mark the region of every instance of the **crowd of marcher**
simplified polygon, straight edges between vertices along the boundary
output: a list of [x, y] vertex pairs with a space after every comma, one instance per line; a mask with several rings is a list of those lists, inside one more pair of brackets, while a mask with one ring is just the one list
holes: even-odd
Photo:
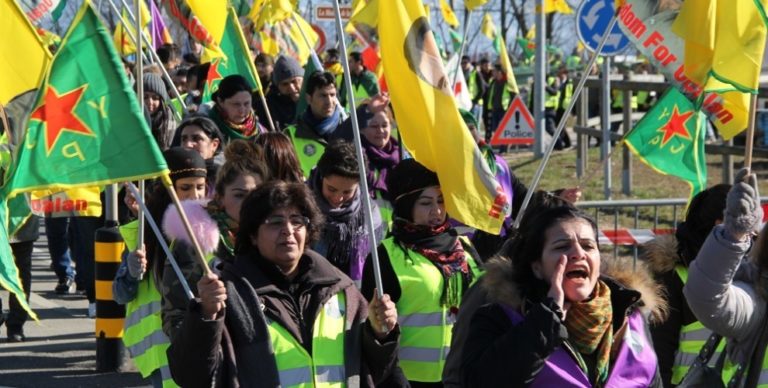
[[[486, 163], [513, 202], [511, 214], [497, 234], [469, 230], [447, 213], [439, 176], [411, 157], [397, 134], [396, 117], [377, 78], [357, 51], [349, 55], [353, 91], [341, 87], [337, 51], [328, 52], [324, 69], [308, 74], [292, 57], [260, 54], [254, 58], [265, 97], [262, 101], [246, 78], [235, 74], [224, 78], [208, 103], [201, 100], [208, 69], [194, 54], [181, 56], [177, 46], [168, 45], [158, 51], [172, 79], [166, 80], [150, 65], [139, 80], [126, 61], [129, 78], [143, 83], [146, 119], [168, 165], [174, 193], [180, 198], [204, 257], [200, 256], [162, 182], [150, 182], [145, 199], [149, 215], [163, 227], [160, 236], [147, 227], [140, 246], [136, 224], [139, 201], [124, 189], [120, 197], [120, 229], [126, 247], [113, 283], [114, 300], [126, 306], [124, 341], [140, 373], [155, 386], [294, 386], [493, 387], [504, 386], [655, 387], [680, 385], [713, 331], [727, 340], [718, 350], [721, 383], [752, 387], [768, 384], [768, 331], [765, 324], [768, 262], [765, 233], [756, 239], [762, 217], [754, 177], [744, 170], [733, 185], [717, 185], [695, 196], [675, 234], [649, 242], [639, 263], [600, 254], [596, 221], [576, 208], [582, 192], [577, 187], [536, 192], [517, 229], [512, 226], [528, 190], [488, 141], [514, 96], [500, 67], [483, 58], [474, 65], [467, 56], [461, 62], [475, 107], [460, 112]], [[94, 317], [93, 231], [104, 221], [97, 217], [45, 218], [52, 266], [60, 280], [54, 291], [62, 295], [84, 291]], [[563, 64], [546, 81], [545, 115], [550, 134], [574, 94], [568, 66]], [[31, 249], [40, 221], [34, 216], [11, 242], [25, 292], [29, 294]], [[9, 342], [23, 342], [26, 315], [12, 296], [10, 313], [4, 317]], [[364, 159], [358, 161], [351, 122], [344, 110], [356, 109]], [[571, 146], [566, 135], [554, 140], [560, 150]], [[170, 96], [171, 86], [180, 91], [180, 98]], [[365, 198], [360, 186], [367, 185], [370, 198]], [[189, 110], [179, 111], [181, 99]]]

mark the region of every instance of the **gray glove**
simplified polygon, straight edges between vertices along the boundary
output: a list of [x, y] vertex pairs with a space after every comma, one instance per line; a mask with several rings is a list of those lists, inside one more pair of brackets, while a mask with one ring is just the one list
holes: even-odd
[[127, 259], [127, 265], [130, 276], [134, 278], [139, 280], [143, 277], [144, 271], [144, 267], [146, 264], [146, 260], [143, 254], [137, 254], [138, 251], [133, 251], [128, 254]]
[[741, 169], [736, 176], [734, 184], [727, 196], [724, 214], [724, 227], [726, 232], [732, 237], [739, 237], [748, 234], [758, 234], [763, 215], [757, 188], [757, 180], [755, 174], [748, 174], [749, 169]]

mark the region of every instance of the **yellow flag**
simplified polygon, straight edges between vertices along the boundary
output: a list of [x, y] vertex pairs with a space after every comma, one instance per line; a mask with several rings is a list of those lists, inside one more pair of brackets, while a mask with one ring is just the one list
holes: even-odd
[[[197, 17], [216, 43], [217, 47], [221, 42], [226, 23], [227, 13], [227, 0], [186, 0], [193, 14]], [[222, 57], [223, 53], [219, 50], [208, 49], [206, 46], [201, 57], [201, 62], [210, 62], [215, 58]]]
[[[119, 20], [113, 36], [113, 41], [120, 55], [123, 56], [136, 53], [136, 46], [131, 38], [132, 35], [134, 39], [140, 38], [136, 35], [135, 24], [135, 20], [132, 20], [127, 9], [123, 9], [122, 14], [122, 19], [128, 23], [128, 28], [124, 28], [123, 24]], [[151, 15], [143, 1], [139, 0], [140, 2], [141, 17], [142, 21], [142, 28], [146, 36], [151, 39], [151, 34], [147, 27], [151, 21]]]
[[500, 62], [505, 73], [507, 80], [507, 88], [517, 94], [519, 94], [519, 91], [515, 76], [514, 75], [513, 69], [507, 50], [505, 41], [502, 36], [497, 37], [498, 41], [498, 49], [500, 58]]
[[572, 14], [573, 10], [565, 0], [544, 0], [544, 7], [545, 13], [551, 13], [556, 12], [564, 14]]
[[42, 43], [41, 39], [14, 0], [0, 0], [0, 36], [5, 37], [0, 40], [0, 73], [3, 79], [0, 83], [0, 104], [6, 104], [16, 96], [38, 87], [50, 60], [51, 55]]
[[494, 39], [496, 32], [496, 27], [494, 23], [490, 14], [486, 12], [483, 17], [481, 25], [481, 32], [490, 39]]
[[465, 6], [469, 11], [473, 11], [476, 8], [485, 4], [488, 0], [465, 0]]
[[356, 0], [352, 5], [352, 11], [346, 31], [349, 33], [353, 32], [349, 29], [354, 28], [354, 24], [363, 24], [375, 29], [378, 24], [378, 4], [379, 0]]
[[757, 93], [759, 79], [766, 42], [766, 27], [768, 20], [766, 16], [765, 1], [752, 1], [728, 2], [719, 0], [717, 10], [717, 29], [715, 35], [715, 47], [713, 56], [712, 75], [722, 81], [732, 85], [742, 92]]
[[446, 0], [440, 0], [440, 7], [442, 15], [446, 23], [452, 27], [456, 28], [460, 24], [458, 19], [456, 15], [449, 5]]
[[700, 85], [705, 83], [711, 69], [715, 43], [717, 0], [684, 1], [677, 17], [672, 25], [672, 31], [685, 40], [685, 57], [684, 62], [685, 74]]
[[89, 216], [98, 217], [102, 215], [102, 207], [100, 196], [101, 189], [97, 186], [83, 187], [74, 188], [63, 191], [50, 190], [32, 191], [30, 194], [30, 207], [33, 213], [39, 216], [55, 218], [78, 216]]
[[453, 97], [453, 92], [420, 0], [399, 0], [395, 1], [381, 1], [379, 5], [379, 32], [382, 61], [391, 99], [405, 146], [415, 159], [438, 174], [448, 214], [465, 224], [490, 233], [499, 233], [503, 221], [510, 209], [509, 200], [491, 172], [459, 113]]
[[[526, 33], [525, 38], [529, 40], [531, 40], [535, 39], [536, 35], [536, 31], [535, 26], [531, 26]], [[580, 43], [580, 40], [578, 40], [577, 43]]]
[[254, 24], [254, 28], [258, 30], [262, 29], [267, 25], [275, 24], [283, 21], [290, 17], [294, 13], [295, 5], [292, 0], [256, 0], [248, 16], [247, 16]]

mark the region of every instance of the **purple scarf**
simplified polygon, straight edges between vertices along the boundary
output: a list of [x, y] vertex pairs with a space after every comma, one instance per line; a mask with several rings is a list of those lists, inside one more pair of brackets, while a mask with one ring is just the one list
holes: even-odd
[[371, 193], [372, 198], [376, 198], [379, 193], [384, 199], [389, 199], [386, 183], [386, 179], [388, 172], [400, 162], [400, 146], [396, 139], [390, 138], [389, 142], [381, 149], [371, 144], [365, 137], [361, 137], [362, 145], [366, 153], [368, 160], [369, 168], [367, 171], [367, 180]]

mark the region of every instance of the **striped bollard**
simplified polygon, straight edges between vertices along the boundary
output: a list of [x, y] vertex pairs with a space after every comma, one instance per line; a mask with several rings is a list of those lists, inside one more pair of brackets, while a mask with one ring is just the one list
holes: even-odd
[[112, 291], [112, 284], [121, 262], [121, 257], [125, 244], [114, 221], [107, 221], [105, 227], [98, 229], [95, 235], [95, 270], [96, 316], [95, 324], [96, 348], [96, 370], [100, 372], [121, 371], [126, 369], [129, 357], [122, 340], [125, 314], [125, 306], [117, 304], [114, 299]]

